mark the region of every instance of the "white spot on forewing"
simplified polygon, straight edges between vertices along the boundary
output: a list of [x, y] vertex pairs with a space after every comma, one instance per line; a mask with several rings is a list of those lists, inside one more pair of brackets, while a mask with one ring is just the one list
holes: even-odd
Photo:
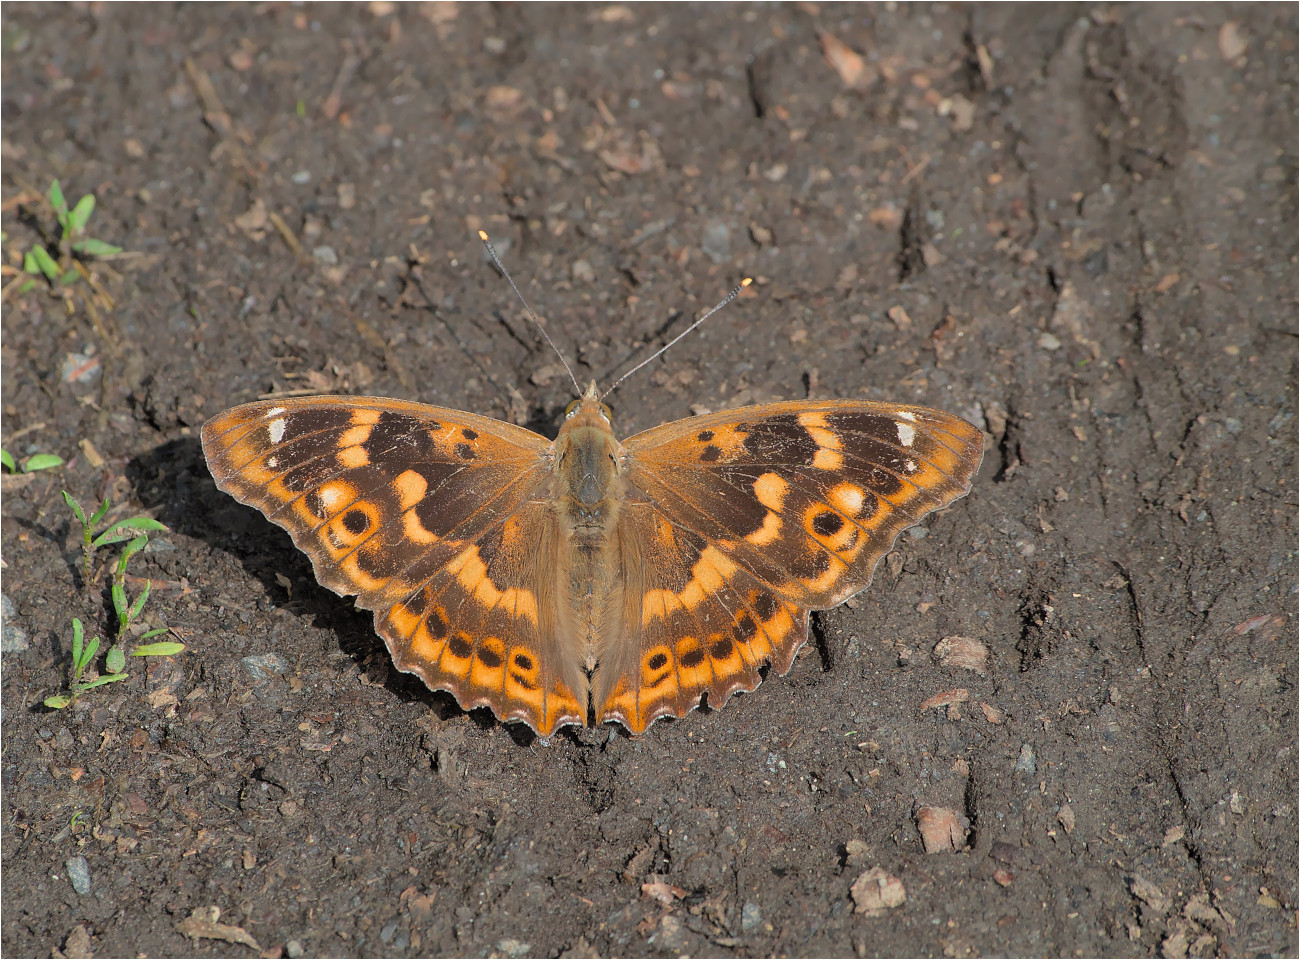
[[915, 428], [908, 424], [899, 422], [896, 426], [900, 443], [906, 447], [912, 446], [916, 433]]
[[896, 411], [895, 417], [912, 422], [916, 422], [916, 418], [915, 415], [908, 411], [901, 411]]
[[266, 466], [270, 468], [278, 468], [278, 457], [271, 456], [266, 459]]
[[287, 422], [283, 417], [272, 421], [268, 425], [268, 431], [271, 442], [277, 444], [282, 440], [286, 430]]
[[277, 406], [266, 411], [264, 416], [268, 418], [275, 417], [285, 412], [286, 408], [280, 407]]
[[906, 473], [911, 474], [917, 470], [917, 463], [913, 460], [909, 459], [906, 460], [904, 465]]

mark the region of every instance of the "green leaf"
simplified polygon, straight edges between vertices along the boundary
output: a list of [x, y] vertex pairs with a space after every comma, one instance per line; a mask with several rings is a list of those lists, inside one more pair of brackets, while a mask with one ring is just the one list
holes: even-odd
[[[111, 594], [113, 606], [117, 616], [120, 629], [126, 629], [128, 609], [126, 595], [124, 586], [120, 583], [115, 582], [111, 588]], [[118, 569], [121, 570], [121, 563]]]
[[106, 656], [105, 664], [106, 668], [110, 674], [119, 674], [123, 672], [126, 660], [126, 655], [122, 648], [119, 644], [114, 644], [109, 650]]
[[56, 283], [61, 275], [58, 265], [43, 246], [35, 246], [24, 256], [24, 271], [33, 274], [42, 274], [52, 283]]
[[140, 615], [142, 609], [148, 597], [151, 586], [151, 580], [147, 580], [145, 588], [131, 607], [129, 620], [135, 621]]
[[57, 214], [61, 224], [64, 223], [68, 210], [66, 200], [63, 193], [58, 179], [56, 178], [51, 183], [48, 193], [48, 197]]
[[110, 500], [106, 497], [100, 506], [90, 518], [89, 522], [92, 526], [98, 523], [106, 514], [110, 507]]
[[[133, 650], [132, 656], [142, 657], [151, 656], [172, 656], [183, 652], [186, 648], [185, 644], [172, 641], [165, 641], [149, 644], [140, 645]], [[150, 631], [145, 637], [155, 635], [158, 631]], [[165, 627], [162, 632], [166, 631]]]
[[110, 673], [99, 677], [95, 679], [81, 684], [81, 690], [89, 689], [109, 683], [128, 679], [131, 675], [124, 673], [118, 673], [114, 674]]
[[148, 517], [137, 517], [117, 521], [98, 536], [93, 542], [93, 546], [97, 548], [105, 544], [119, 542], [136, 536], [139, 531], [143, 530], [166, 531], [168, 528], [160, 522]]
[[83, 664], [82, 657], [84, 642], [84, 634], [83, 625], [80, 619], [73, 617], [73, 655], [74, 665], [80, 666]]
[[140, 535], [131, 540], [124, 549], [118, 565], [118, 569], [120, 573], [125, 574], [127, 563], [131, 556], [141, 551], [148, 544], [148, 539], [146, 535]]
[[63, 695], [57, 695], [46, 698], [43, 702], [46, 707], [57, 710], [67, 707], [71, 703], [71, 698]]
[[82, 197], [71, 211], [68, 217], [68, 225], [74, 234], [83, 231], [95, 207], [95, 198], [91, 193]]
[[62, 458], [52, 454], [35, 454], [26, 461], [25, 468], [25, 472], [33, 472], [41, 470], [51, 469], [62, 465], [64, 462]]
[[79, 271], [74, 268], [71, 268], [61, 274], [58, 282], [62, 285], [69, 286], [80, 281], [81, 275]]
[[29, 279], [22, 284], [18, 289], [18, 294], [24, 294], [32, 290], [36, 285], [36, 280], [32, 279]]
[[[140, 639], [146, 639], [170, 632], [170, 627], [161, 627], [148, 631], [141, 635]], [[139, 655], [138, 653], [133, 655]]]
[[80, 682], [80, 677], [88, 666], [93, 663], [101, 642], [100, 638], [96, 636], [87, 643], [83, 652], [83, 657], [78, 667], [75, 671], [76, 682]]
[[89, 238], [73, 243], [71, 249], [88, 256], [108, 256], [121, 253], [123, 248], [94, 238]]
[[8, 469], [10, 473], [16, 473], [17, 469], [16, 464], [12, 456], [7, 450], [0, 448], [0, 465]]

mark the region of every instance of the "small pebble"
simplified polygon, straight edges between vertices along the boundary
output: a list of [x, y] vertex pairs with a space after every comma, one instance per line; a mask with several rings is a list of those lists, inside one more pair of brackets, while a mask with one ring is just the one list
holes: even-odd
[[259, 683], [267, 681], [274, 675], [282, 675], [289, 672], [290, 666], [284, 658], [275, 653], [248, 656], [241, 659], [241, 664], [252, 680]]
[[742, 909], [741, 927], [743, 932], [749, 932], [760, 926], [764, 920], [759, 905], [753, 902], [746, 902]]
[[29, 648], [30, 642], [26, 632], [13, 623], [17, 616], [16, 609], [8, 597], [0, 594], [0, 652], [7, 653], [23, 652]]
[[516, 958], [529, 956], [532, 952], [532, 944], [513, 938], [503, 938], [496, 943], [498, 952], [507, 957]]
[[725, 223], [715, 220], [706, 225], [701, 244], [702, 251], [715, 263], [722, 263], [729, 260], [731, 255], [730, 244], [730, 230]]
[[338, 256], [335, 250], [331, 246], [325, 245], [314, 247], [312, 252], [313, 258], [322, 263], [329, 265], [336, 265], [338, 262]]
[[1032, 746], [1026, 743], [1022, 745], [1019, 756], [1014, 766], [1014, 772], [1032, 775], [1036, 773], [1036, 759], [1035, 752]]
[[82, 896], [88, 895], [91, 890], [91, 878], [88, 864], [84, 856], [76, 856], [66, 860], [64, 865], [69, 879], [76, 893]]
[[1037, 343], [1040, 348], [1050, 351], [1055, 351], [1060, 349], [1062, 345], [1060, 340], [1054, 335], [1050, 333], [1043, 333], [1038, 338]]
[[300, 940], [292, 939], [287, 942], [285, 946], [285, 953], [290, 960], [299, 960], [305, 956], [305, 950]]

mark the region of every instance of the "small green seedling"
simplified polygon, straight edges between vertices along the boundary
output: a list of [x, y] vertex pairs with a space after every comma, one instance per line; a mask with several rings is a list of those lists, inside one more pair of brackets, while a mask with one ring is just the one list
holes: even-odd
[[[84, 258], [99, 257], [120, 253], [122, 248], [86, 235], [87, 225], [95, 207], [95, 197], [86, 193], [73, 207], [69, 207], [58, 180], [51, 181], [47, 197], [60, 226], [57, 260], [44, 245], [36, 245], [24, 255], [24, 272], [36, 276], [43, 275], [52, 285], [68, 285], [79, 279], [81, 275], [72, 261], [74, 254]], [[23, 292], [30, 288], [30, 284], [25, 286]]]
[[[104, 656], [104, 674], [86, 679], [86, 671], [92, 667], [102, 642], [98, 635], [86, 643], [81, 620], [73, 618], [73, 662], [68, 694], [54, 695], [43, 700], [46, 707], [60, 710], [73, 703], [82, 693], [99, 686], [127, 678], [125, 642], [132, 632], [132, 626], [139, 619], [149, 595], [152, 581], [147, 581], [144, 589], [134, 602], [129, 601], [125, 586], [127, 566], [130, 558], [147, 546], [148, 538], [141, 530], [166, 530], [165, 526], [152, 518], [140, 517], [119, 521], [111, 525], [97, 537], [93, 536], [94, 526], [107, 514], [110, 504], [107, 498], [89, 519], [77, 501], [64, 490], [63, 495], [81, 523], [83, 531], [83, 549], [87, 581], [94, 550], [101, 546], [130, 539], [116, 565], [111, 592], [116, 621], [116, 640]], [[130, 655], [134, 657], [171, 656], [184, 651], [185, 645], [174, 640], [135, 645]], [[162, 627], [143, 632], [138, 639], [146, 640], [167, 632], [169, 628]]]
[[[83, 537], [82, 549], [84, 574], [88, 584], [90, 579], [92, 558], [95, 550], [105, 545], [135, 538], [139, 531], [166, 531], [166, 527], [158, 521], [148, 517], [136, 517], [117, 521], [95, 537], [94, 528], [108, 512], [110, 504], [107, 497], [97, 510], [88, 518], [77, 500], [66, 491], [62, 491], [64, 499], [72, 509], [82, 527]], [[132, 553], [144, 547], [142, 542]], [[122, 563], [130, 554], [125, 554]]]
[[43, 704], [52, 709], [62, 709], [70, 705], [79, 696], [87, 690], [109, 683], [127, 679], [128, 675], [120, 671], [116, 673], [111, 672], [88, 680], [83, 679], [85, 672], [93, 663], [101, 643], [100, 637], [93, 637], [87, 644], [84, 640], [84, 630], [80, 619], [73, 618], [73, 657], [72, 676], [69, 685], [70, 694], [52, 696], [45, 699]]
[[6, 450], [0, 448], [0, 464], [11, 473], [29, 473], [56, 468], [63, 465], [65, 461], [59, 456], [52, 454], [35, 454], [28, 458], [21, 466], [21, 470], [12, 455]]

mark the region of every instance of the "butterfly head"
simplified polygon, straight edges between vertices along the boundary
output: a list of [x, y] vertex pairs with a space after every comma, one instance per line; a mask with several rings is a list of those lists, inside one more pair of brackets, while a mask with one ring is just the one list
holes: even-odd
[[582, 416], [595, 422], [602, 418], [606, 426], [612, 425], [613, 414], [610, 406], [601, 402], [600, 394], [595, 381], [592, 381], [581, 397], [570, 402], [565, 411], [565, 421], [570, 422]]

